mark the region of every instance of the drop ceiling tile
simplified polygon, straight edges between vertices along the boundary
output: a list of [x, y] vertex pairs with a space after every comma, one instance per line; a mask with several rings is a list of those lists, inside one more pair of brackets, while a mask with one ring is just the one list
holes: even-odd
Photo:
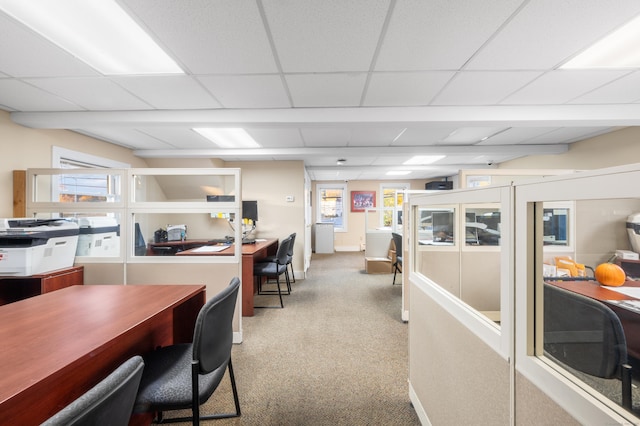
[[0, 12], [0, 69], [3, 73], [14, 77], [71, 76], [95, 76], [100, 74], [84, 63], [39, 35]]
[[389, 7], [390, 0], [352, 0], [348, 1], [338, 0], [300, 0], [284, 2], [280, 0], [263, 0], [265, 13], [282, 68], [285, 73], [304, 72], [368, 71], [370, 67]]
[[462, 66], [517, 8], [522, 0], [508, 0], [496, 2], [482, 2], [439, 0], [422, 1], [416, 0], [408, 0], [396, 2], [386, 35], [381, 45], [379, 56], [375, 67], [375, 71], [420, 70], [438, 70], [457, 69]]
[[614, 80], [626, 74], [629, 71], [591, 70], [555, 70], [547, 73], [520, 90], [511, 95], [500, 103], [507, 105], [538, 104], [562, 104], [593, 90]]
[[111, 79], [150, 105], [157, 109], [192, 109], [219, 108], [220, 104], [199, 83], [189, 76], [133, 76], [129, 77], [112, 77]]
[[18, 80], [10, 79], [0, 79], [0, 104], [4, 105], [13, 110], [20, 111], [75, 111], [82, 110], [81, 107], [53, 94], [49, 93]]
[[374, 73], [371, 77], [368, 89], [363, 102], [363, 106], [415, 106], [428, 105], [434, 97], [443, 87], [455, 73], [451, 72], [444, 72], [435, 71], [431, 72], [384, 73]]
[[513, 70], [522, 69], [540, 70], [554, 67], [602, 37], [640, 12], [640, 2], [633, 0], [624, 0], [612, 2], [606, 2], [599, 0], [535, 0], [527, 2], [523, 7], [479, 52], [467, 65], [466, 69], [500, 70], [509, 69]]
[[267, 35], [255, 0], [236, 0], [232, 1], [212, 0], [190, 0], [186, 1], [162, 0], [123, 0], [125, 8], [132, 12], [178, 62], [194, 74], [225, 73], [271, 73], [277, 70]]
[[296, 128], [278, 128], [274, 129], [268, 128], [248, 128], [247, 131], [262, 148], [295, 148], [304, 146], [300, 130]]
[[202, 83], [225, 108], [287, 108], [291, 106], [281, 79], [279, 75], [245, 75], [243, 76], [199, 76], [198, 78]]
[[576, 98], [569, 102], [571, 104], [617, 104], [632, 103], [640, 101], [640, 72], [636, 71], [621, 78], [613, 81], [590, 92]]
[[300, 74], [286, 75], [285, 79], [293, 100], [293, 107], [354, 107], [359, 106], [360, 101], [367, 77], [365, 73], [332, 73], [330, 74]]
[[312, 128], [302, 128], [301, 131], [306, 147], [346, 147], [351, 139], [351, 130], [347, 128], [310, 127]]
[[82, 77], [78, 78], [50, 79], [25, 79], [25, 81], [48, 92], [52, 93], [90, 110], [132, 110], [149, 109], [150, 106], [138, 98], [128, 92], [107, 78], [99, 77]]
[[461, 72], [456, 75], [436, 98], [433, 100], [432, 105], [492, 105], [496, 104], [501, 100], [524, 86], [528, 83], [542, 74], [541, 72], [502, 72], [498, 71], [494, 72], [488, 72], [478, 71], [476, 72]]

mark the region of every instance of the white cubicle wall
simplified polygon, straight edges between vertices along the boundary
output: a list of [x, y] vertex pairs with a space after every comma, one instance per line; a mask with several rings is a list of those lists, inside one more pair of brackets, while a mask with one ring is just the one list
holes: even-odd
[[[187, 228], [187, 239], [211, 240], [232, 234], [237, 241], [241, 240], [241, 226], [231, 230], [226, 217], [241, 217], [240, 169], [159, 169], [31, 169], [27, 171], [27, 215], [37, 217], [64, 217], [69, 218], [92, 217], [108, 217], [117, 220], [120, 236], [117, 254], [108, 256], [76, 256], [75, 264], [85, 266], [85, 284], [92, 285], [189, 284], [206, 285], [208, 299], [220, 291], [236, 276], [242, 277], [241, 246], [237, 245], [233, 256], [146, 256], [146, 249], [136, 253], [136, 246], [154, 241], [155, 230], [171, 225], [184, 224]], [[72, 199], [62, 196], [65, 182], [89, 180], [107, 182], [107, 194]], [[234, 319], [234, 342], [242, 342], [242, 305], [239, 299]], [[224, 202], [207, 202], [207, 195], [225, 195]]]
[[[578, 375], [546, 357], [543, 351], [543, 264], [557, 255], [569, 254], [577, 261], [594, 266], [607, 260], [616, 249], [630, 249], [625, 224], [627, 216], [640, 210], [640, 188], [632, 182], [640, 182], [640, 164], [516, 183], [502, 188], [452, 191], [442, 195], [428, 195], [411, 197], [412, 222], [409, 247], [412, 265], [410, 274], [409, 369], [410, 396], [423, 424], [496, 424], [527, 425], [550, 424], [576, 425], [639, 424], [640, 418], [622, 408], [614, 396], [604, 393], [608, 386], [598, 387], [596, 381]], [[482, 275], [475, 265], [468, 262], [460, 245], [460, 231], [452, 245], [426, 247], [420, 244], [420, 210], [454, 208], [460, 230], [462, 207], [479, 203], [501, 203], [501, 239], [508, 238], [507, 246], [502, 240], [499, 265], [492, 260], [489, 267], [500, 268], [500, 327], [491, 327], [477, 300], [465, 301], [463, 274]], [[545, 244], [544, 209], [573, 208], [566, 244]], [[619, 386], [615, 378], [608, 388]]]

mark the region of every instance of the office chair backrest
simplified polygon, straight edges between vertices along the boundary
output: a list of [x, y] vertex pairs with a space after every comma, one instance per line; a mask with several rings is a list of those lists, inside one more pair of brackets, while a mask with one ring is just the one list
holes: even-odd
[[392, 233], [392, 237], [394, 242], [395, 247], [396, 255], [402, 257], [402, 235], [401, 235], [397, 233]]
[[91, 425], [95, 426], [106, 425], [128, 425], [143, 371], [144, 363], [142, 357], [134, 356], [122, 364], [108, 376], [88, 391], [42, 424], [48, 426], [70, 426]]
[[276, 262], [280, 265], [285, 265], [287, 264], [289, 248], [291, 244], [291, 237], [289, 236], [282, 240], [279, 245], [276, 255]]
[[198, 361], [201, 373], [206, 374], [218, 368], [230, 359], [233, 337], [232, 323], [240, 281], [238, 277], [234, 277], [226, 288], [210, 299], [201, 309], [196, 320], [193, 344], [193, 360]]
[[290, 239], [289, 248], [287, 252], [288, 256], [291, 257], [293, 256], [294, 245], [296, 236], [296, 233], [292, 233], [289, 237]]
[[598, 301], [558, 287], [551, 284], [544, 284], [544, 350], [554, 358], [578, 370], [591, 375], [604, 378], [612, 378], [619, 377], [621, 365], [627, 363], [627, 349], [625, 335], [619, 318], [610, 308]]

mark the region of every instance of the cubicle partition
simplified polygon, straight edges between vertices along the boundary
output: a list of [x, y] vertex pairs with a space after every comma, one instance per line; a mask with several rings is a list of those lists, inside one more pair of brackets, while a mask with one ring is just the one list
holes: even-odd
[[[408, 247], [410, 252], [409, 391], [412, 402], [424, 424], [576, 424], [640, 424], [639, 407], [623, 408], [622, 364], [628, 361], [638, 378], [640, 355], [637, 342], [640, 337], [640, 286], [635, 280], [628, 280], [620, 287], [606, 287], [596, 282], [590, 269], [609, 261], [628, 265], [612, 256], [619, 250], [631, 251], [629, 218], [640, 210], [640, 188], [628, 183], [640, 181], [640, 164], [483, 188], [449, 191], [445, 194], [417, 194], [409, 200], [411, 222]], [[600, 339], [615, 332], [604, 329], [583, 328], [588, 321], [574, 321], [580, 313], [576, 310], [557, 315], [553, 309], [577, 309], [573, 305], [557, 308], [544, 290], [546, 285], [568, 290], [570, 298], [587, 297], [619, 320], [627, 343], [612, 351]], [[610, 377], [599, 377], [598, 368], [606, 364], [613, 373]], [[434, 217], [447, 212], [451, 220]], [[574, 268], [563, 269], [568, 260], [574, 263]], [[640, 394], [635, 387], [635, 400], [639, 401]]]
[[[27, 173], [27, 215], [41, 218], [64, 218], [85, 223], [87, 228], [81, 227], [81, 232], [92, 233], [92, 251], [76, 254], [75, 264], [85, 266], [85, 285], [197, 284], [205, 285], [208, 299], [226, 286], [234, 276], [242, 276], [242, 245], [237, 243], [231, 253], [220, 256], [187, 256], [174, 256], [178, 251], [199, 246], [212, 247], [228, 240], [242, 241], [240, 169], [141, 169], [30, 169]], [[117, 243], [108, 251], [99, 249], [105, 242], [97, 224], [107, 221], [115, 222], [117, 230]], [[242, 305], [239, 299], [234, 320], [234, 341], [242, 341]], [[171, 250], [154, 247], [163, 243]]]

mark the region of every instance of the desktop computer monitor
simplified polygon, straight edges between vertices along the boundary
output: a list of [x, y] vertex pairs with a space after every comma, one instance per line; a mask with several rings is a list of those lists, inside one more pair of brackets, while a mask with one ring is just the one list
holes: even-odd
[[242, 219], [249, 219], [254, 223], [258, 221], [258, 210], [257, 201], [249, 201], [243, 200], [242, 205]]

